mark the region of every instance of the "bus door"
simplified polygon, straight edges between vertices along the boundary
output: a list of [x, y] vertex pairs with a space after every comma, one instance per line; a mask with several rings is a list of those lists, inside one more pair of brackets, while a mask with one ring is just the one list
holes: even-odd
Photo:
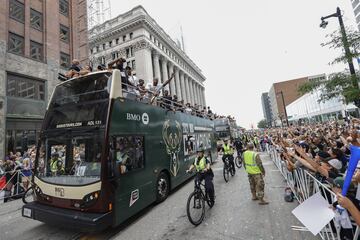
[[116, 163], [117, 187], [115, 191], [115, 202], [114, 209], [116, 214], [115, 224], [119, 224], [145, 207], [151, 202], [152, 202], [154, 197], [152, 184], [153, 184], [151, 177], [149, 177], [149, 170], [145, 170], [145, 145], [144, 136], [138, 135], [121, 135], [113, 137], [114, 145], [114, 158]]

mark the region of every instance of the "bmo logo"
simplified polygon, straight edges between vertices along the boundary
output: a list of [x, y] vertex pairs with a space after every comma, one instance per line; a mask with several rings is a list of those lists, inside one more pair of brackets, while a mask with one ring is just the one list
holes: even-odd
[[126, 113], [126, 120], [131, 121], [140, 121], [138, 122], [142, 121], [143, 124], [147, 125], [149, 122], [149, 117], [147, 113], [143, 113], [142, 115], [138, 114], [130, 113]]
[[130, 121], [140, 121], [141, 118], [139, 114], [137, 114], [127, 113], [126, 115], [126, 119]]

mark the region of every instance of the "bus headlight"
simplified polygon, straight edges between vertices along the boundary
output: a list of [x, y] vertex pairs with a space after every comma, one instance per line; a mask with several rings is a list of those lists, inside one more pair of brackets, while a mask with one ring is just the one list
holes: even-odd
[[99, 197], [99, 191], [95, 191], [97, 192], [93, 192], [84, 196], [82, 200], [83, 200], [82, 208], [83, 207], [87, 207], [94, 204], [97, 200]]

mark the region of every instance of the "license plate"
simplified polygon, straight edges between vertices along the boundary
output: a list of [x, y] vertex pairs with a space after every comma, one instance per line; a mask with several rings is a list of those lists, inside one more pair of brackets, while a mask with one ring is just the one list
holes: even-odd
[[23, 211], [23, 216], [30, 218], [31, 218], [32, 212], [32, 210], [27, 208], [24, 208]]

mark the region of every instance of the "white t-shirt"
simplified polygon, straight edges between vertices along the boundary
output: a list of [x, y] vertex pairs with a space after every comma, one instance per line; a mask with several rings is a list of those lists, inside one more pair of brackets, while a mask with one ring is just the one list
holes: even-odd
[[157, 86], [153, 86], [153, 83], [149, 83], [146, 85], [146, 89], [152, 92], [157, 92], [162, 88], [163, 84], [159, 83], [158, 82]]
[[138, 78], [137, 80], [136, 76], [131, 75], [133, 76], [128, 76], [128, 81], [136, 87], [138, 84]]

